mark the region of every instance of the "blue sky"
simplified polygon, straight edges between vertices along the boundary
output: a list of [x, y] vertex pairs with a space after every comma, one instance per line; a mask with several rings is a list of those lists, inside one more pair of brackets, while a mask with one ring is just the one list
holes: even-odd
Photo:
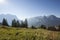
[[28, 18], [33, 17], [39, 16], [50, 15], [55, 15], [59, 17], [60, 17], [60, 0], [5, 0], [4, 2], [0, 3], [0, 14], [11, 14], [15, 15], [20, 19]]

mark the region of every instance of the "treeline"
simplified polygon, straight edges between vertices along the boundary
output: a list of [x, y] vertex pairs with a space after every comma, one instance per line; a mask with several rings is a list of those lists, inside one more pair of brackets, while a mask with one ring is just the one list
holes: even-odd
[[13, 19], [11, 25], [8, 24], [7, 19], [4, 18], [1, 24], [1, 25], [6, 26], [16, 27], [27, 28], [28, 27], [28, 23], [26, 18], [25, 21], [18, 22], [20, 21], [18, 20]]
[[[18, 29], [18, 27], [23, 28], [28, 28], [28, 22], [26, 18], [24, 21], [20, 21], [19, 23], [19, 20], [17, 20], [13, 19], [11, 25], [8, 24], [7, 19], [4, 18], [2, 22], [1, 24], [0, 22], [0, 24], [4, 26], [8, 26], [9, 28], [9, 26], [13, 27], [17, 27]], [[44, 29], [55, 31], [60, 31], [60, 25], [58, 26], [50, 26], [48, 27], [44, 25], [42, 25], [38, 27], [36, 27], [32, 25], [30, 28], [35, 29], [39, 29], [37, 28], [41, 29], [39, 28]]]

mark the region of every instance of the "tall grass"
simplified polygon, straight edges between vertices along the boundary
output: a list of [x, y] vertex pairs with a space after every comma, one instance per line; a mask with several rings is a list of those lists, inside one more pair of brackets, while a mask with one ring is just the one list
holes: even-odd
[[11, 28], [7, 27], [0, 27], [0, 40], [60, 40], [60, 32], [53, 31], [49, 31], [44, 29], [32, 29], [20, 28], [15, 28], [9, 27]]

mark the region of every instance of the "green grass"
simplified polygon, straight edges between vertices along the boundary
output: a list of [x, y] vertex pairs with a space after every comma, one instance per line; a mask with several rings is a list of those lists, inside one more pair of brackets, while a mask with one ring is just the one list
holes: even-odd
[[60, 32], [53, 31], [49, 31], [44, 29], [32, 29], [20, 28], [15, 28], [9, 27], [11, 28], [7, 27], [0, 27], [0, 40], [60, 40]]

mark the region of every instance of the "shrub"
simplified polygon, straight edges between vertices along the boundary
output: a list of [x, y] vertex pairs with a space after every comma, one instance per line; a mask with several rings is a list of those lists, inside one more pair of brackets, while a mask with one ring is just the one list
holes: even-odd
[[48, 27], [48, 30], [56, 31], [56, 28], [54, 27]]
[[41, 25], [41, 27], [39, 28], [46, 29], [46, 26], [45, 25]]
[[32, 29], [36, 29], [36, 27], [35, 26], [31, 26]]

